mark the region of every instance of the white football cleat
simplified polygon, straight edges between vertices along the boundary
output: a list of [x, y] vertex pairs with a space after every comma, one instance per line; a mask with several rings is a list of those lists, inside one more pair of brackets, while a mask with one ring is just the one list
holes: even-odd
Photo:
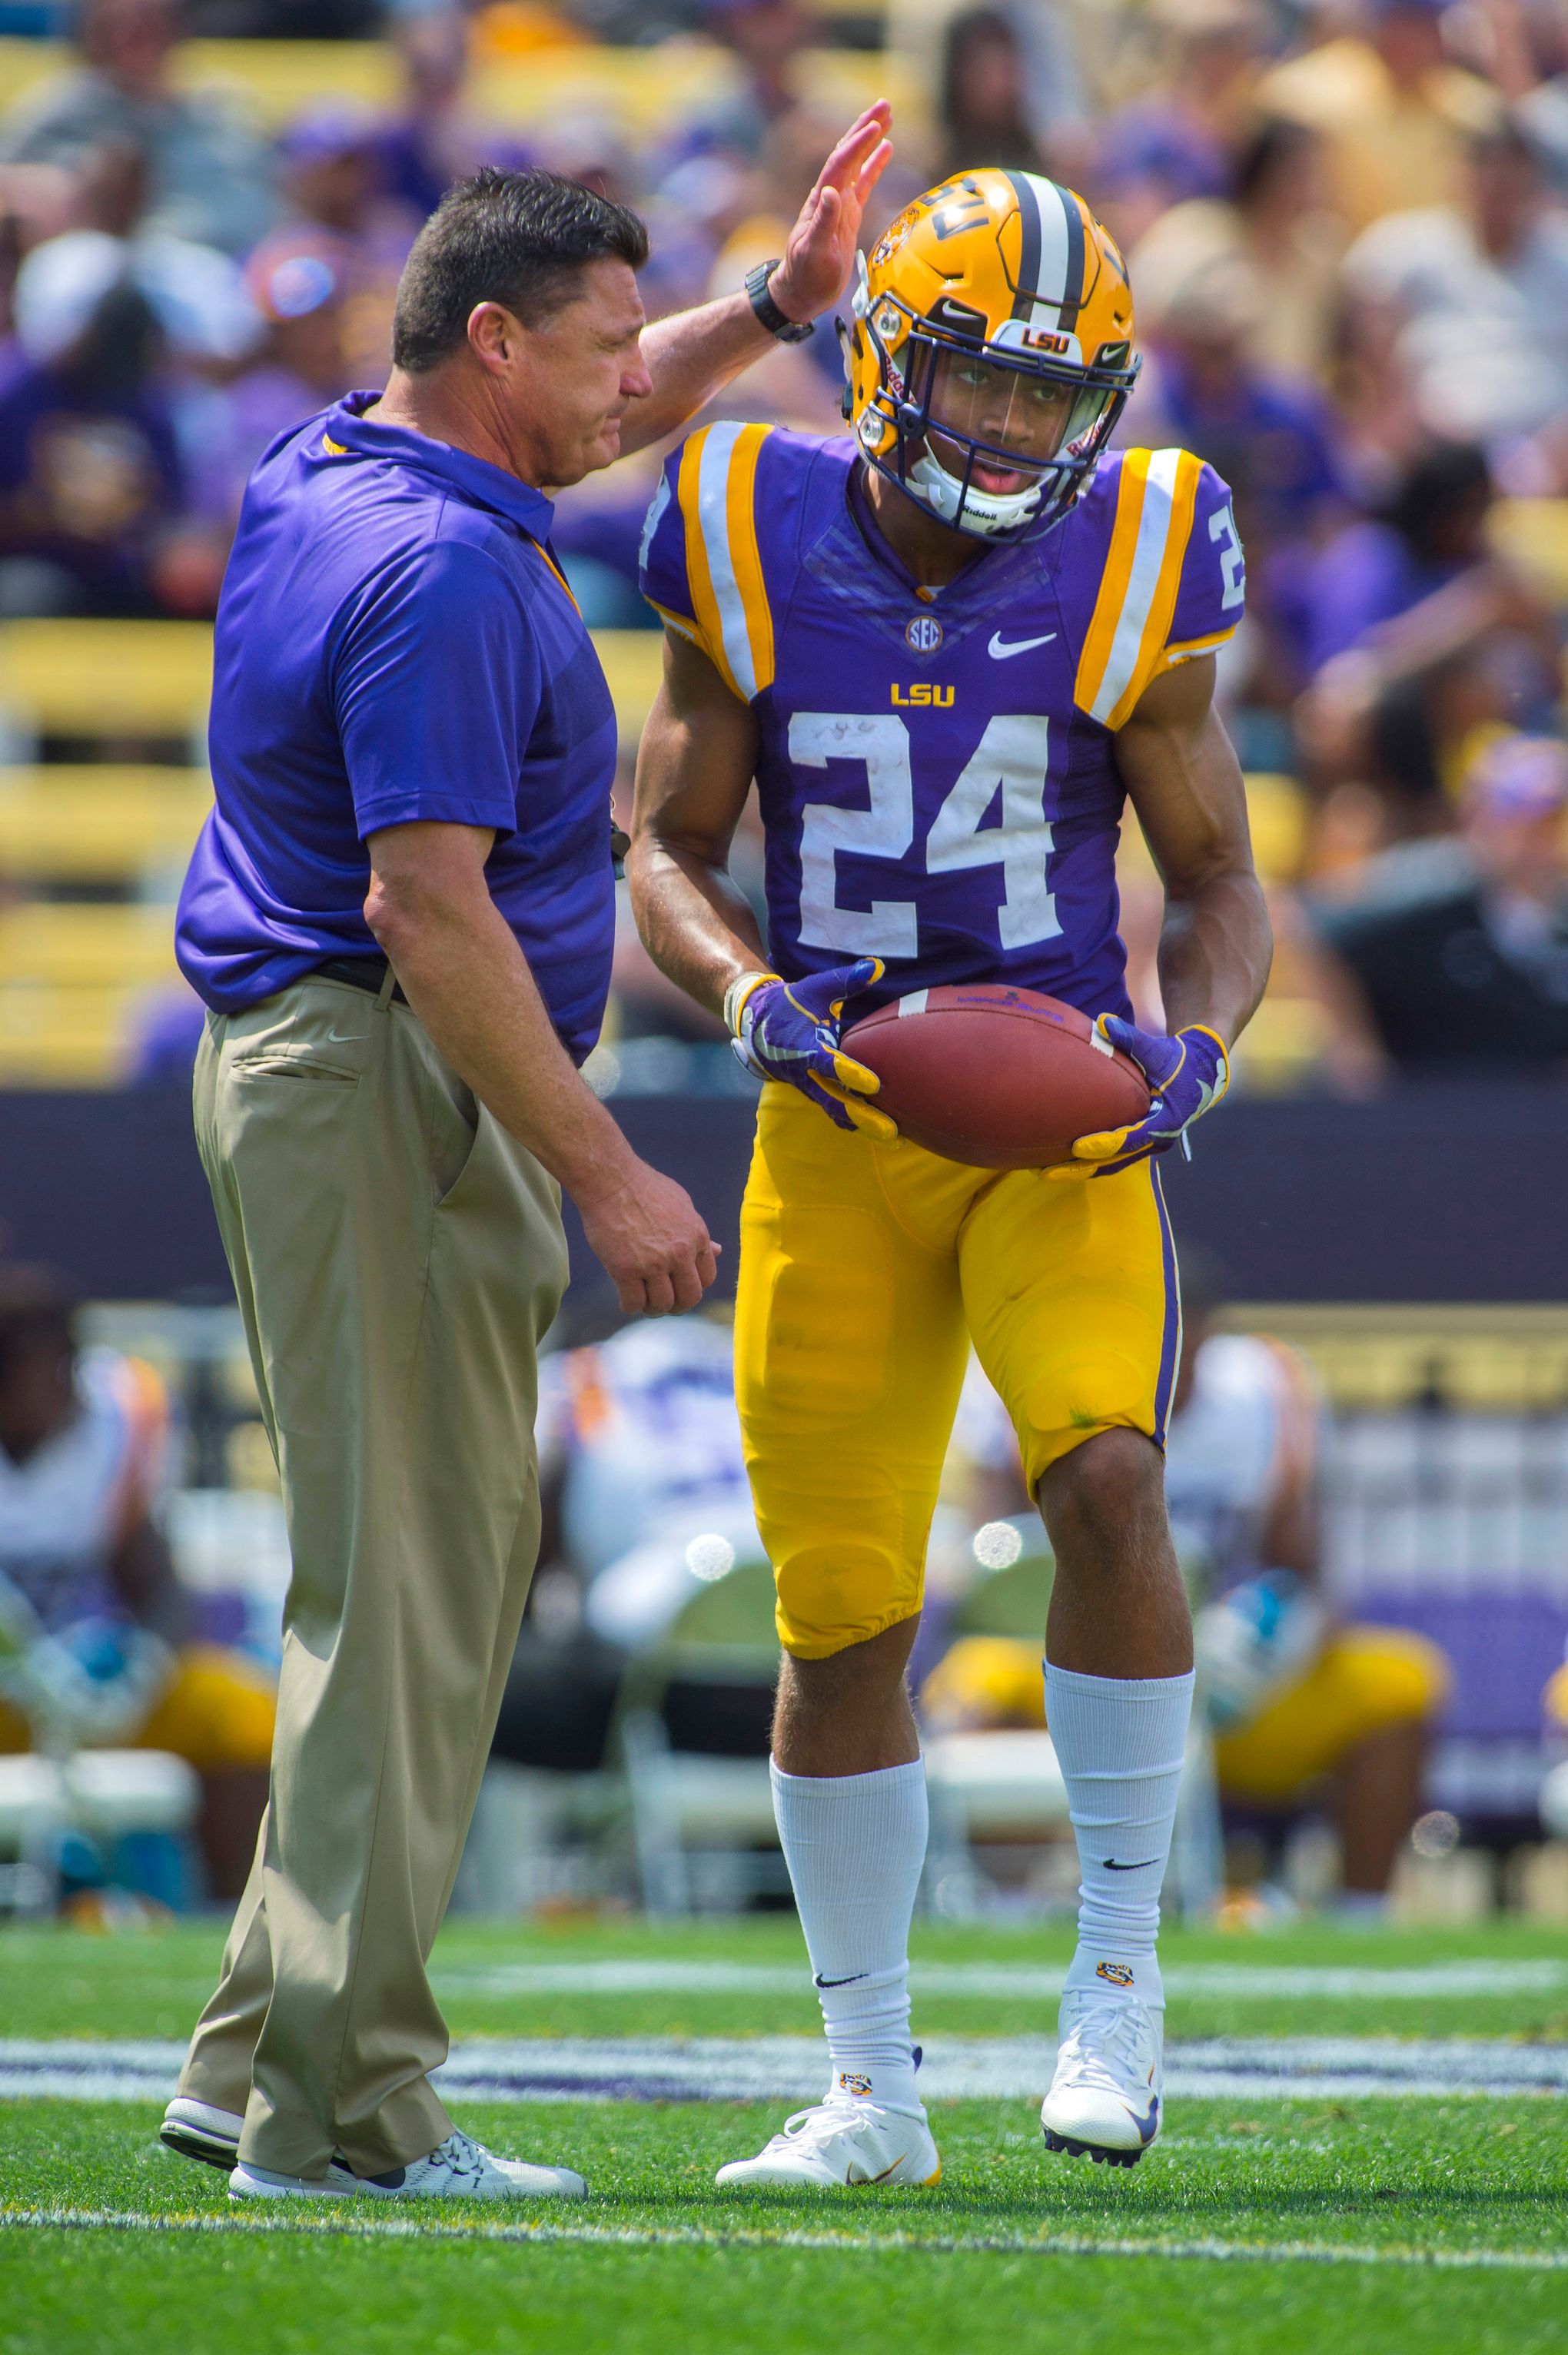
[[1062, 1996], [1059, 2026], [1060, 2043], [1052, 2085], [1041, 2107], [1041, 2124], [1047, 2147], [1074, 2157], [1088, 2154], [1094, 2162], [1131, 2168], [1157, 2137], [1162, 2122], [1163, 2009], [1133, 1999], [1111, 2001], [1086, 1989], [1071, 1989]]
[[241, 2160], [229, 2177], [229, 2197], [234, 2200], [300, 2197], [368, 2197], [385, 2200], [455, 2198], [489, 2200], [556, 2198], [581, 2199], [588, 2192], [585, 2179], [570, 2169], [538, 2166], [496, 2157], [467, 2135], [457, 2130], [431, 2154], [407, 2166], [372, 2176], [359, 2177], [339, 2158], [334, 2157], [325, 2178], [318, 2181], [275, 2174]]
[[795, 2114], [755, 2158], [725, 2164], [714, 2179], [719, 2186], [841, 2189], [881, 2184], [934, 2186], [941, 2178], [941, 2162], [923, 2109], [912, 2112], [879, 2106], [860, 2099], [838, 2096]]
[[163, 2146], [180, 2156], [229, 2170], [236, 2165], [243, 2117], [188, 2096], [178, 2096], [169, 2103], [158, 2134]]

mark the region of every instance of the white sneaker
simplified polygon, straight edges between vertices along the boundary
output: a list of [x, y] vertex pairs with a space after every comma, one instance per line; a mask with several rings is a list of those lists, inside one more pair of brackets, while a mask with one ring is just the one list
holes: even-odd
[[178, 2155], [228, 2169], [235, 2167], [243, 2117], [188, 2096], [178, 2096], [169, 2103], [159, 2130], [159, 2140], [169, 2149]]
[[318, 2181], [272, 2173], [246, 2161], [236, 2164], [229, 2180], [230, 2199], [366, 2196], [378, 2199], [457, 2198], [475, 2200], [515, 2200], [550, 2197], [579, 2199], [587, 2193], [585, 2179], [570, 2169], [538, 2166], [496, 2157], [466, 2134], [456, 2131], [432, 2153], [408, 2166], [368, 2177], [358, 2176], [338, 2157], [330, 2162], [326, 2177]]
[[1071, 1989], [1062, 1996], [1059, 2025], [1060, 2043], [1052, 2084], [1040, 2111], [1047, 2148], [1076, 2157], [1087, 2154], [1097, 2163], [1133, 2167], [1160, 2132], [1162, 2101], [1163, 2009], [1134, 2000], [1111, 2001], [1084, 1989]]
[[718, 2185], [838, 2188], [883, 2184], [933, 2186], [941, 2179], [941, 2161], [923, 2111], [895, 2110], [848, 2098], [832, 2098], [795, 2114], [755, 2158], [725, 2164], [715, 2177]]

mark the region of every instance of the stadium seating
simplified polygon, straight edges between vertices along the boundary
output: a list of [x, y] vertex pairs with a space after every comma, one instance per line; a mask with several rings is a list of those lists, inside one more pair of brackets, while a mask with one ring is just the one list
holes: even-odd
[[[604, 48], [570, 39], [517, 55], [487, 57], [481, 67], [478, 92], [486, 117], [499, 124], [527, 126], [581, 110], [635, 137], [645, 138], [715, 103], [733, 86], [736, 67], [722, 49], [705, 41], [667, 41], [656, 47]], [[186, 86], [225, 85], [241, 99], [266, 129], [279, 129], [304, 110], [336, 101], [388, 109], [397, 98], [400, 76], [396, 53], [383, 43], [226, 40], [185, 43], [176, 70]], [[847, 118], [878, 96], [890, 97], [901, 122], [921, 122], [926, 113], [923, 88], [901, 59], [886, 53], [835, 48], [808, 51], [804, 76], [815, 104]], [[63, 45], [31, 40], [0, 39], [0, 111], [71, 62]]]
[[211, 685], [211, 628], [204, 623], [125, 621], [15, 621], [0, 628], [0, 727], [18, 745], [44, 736], [99, 740], [175, 740], [202, 746]]
[[[123, 751], [189, 747], [193, 763], [204, 762], [206, 717], [211, 690], [212, 632], [203, 623], [22, 621], [0, 627], [0, 743], [24, 764], [0, 769], [0, 1086], [108, 1086], [121, 1075], [135, 1007], [148, 988], [173, 980], [172, 905], [211, 793], [205, 767], [125, 763]], [[597, 634], [624, 743], [635, 745], [661, 676], [662, 638], [654, 631], [623, 630]], [[48, 738], [102, 747], [102, 761], [41, 765], [37, 757]], [[0, 84], [6, 47], [0, 42]]]
[[107, 765], [77, 767], [63, 765], [0, 770], [0, 879], [43, 891], [61, 885], [116, 890], [125, 897], [168, 898], [176, 887], [211, 797], [206, 774], [187, 769]]

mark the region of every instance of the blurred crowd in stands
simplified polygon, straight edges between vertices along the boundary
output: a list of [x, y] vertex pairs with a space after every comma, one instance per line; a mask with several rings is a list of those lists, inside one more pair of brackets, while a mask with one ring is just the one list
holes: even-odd
[[[485, 160], [549, 165], [637, 203], [651, 223], [650, 315], [725, 291], [779, 246], [842, 112], [824, 100], [823, 48], [882, 40], [907, 104], [869, 232], [945, 172], [984, 161], [1047, 171], [1083, 190], [1128, 254], [1147, 365], [1120, 438], [1194, 448], [1232, 482], [1249, 563], [1248, 622], [1221, 661], [1223, 705], [1258, 795], [1260, 849], [1280, 920], [1283, 1015], [1253, 1039], [1260, 1069], [1366, 1089], [1397, 1068], [1568, 1068], [1568, 760], [1562, 748], [1563, 622], [1568, 601], [1568, 0], [903, 0], [814, 17], [809, 0], [503, 0], [476, 10], [258, 0], [85, 0], [70, 24], [76, 60], [16, 100], [0, 133], [0, 615], [210, 614], [248, 471], [272, 435], [385, 370], [393, 289], [412, 237], [453, 176]], [[638, 138], [623, 106], [572, 103], [542, 120], [486, 119], [487, 80], [552, 46], [668, 41], [730, 53], [731, 76]], [[269, 139], [226, 87], [180, 71], [180, 40], [201, 36], [379, 35], [397, 53], [402, 94], [386, 109], [313, 101]], [[561, 497], [558, 547], [590, 619], [601, 628], [646, 628], [635, 569], [656, 452]], [[827, 321], [808, 344], [772, 354], [725, 397], [725, 411], [840, 432], [837, 341]], [[616, 992], [620, 1033], [711, 1037], [626, 944]], [[1154, 885], [1132, 865], [1126, 918], [1140, 1009], [1153, 1015]]]

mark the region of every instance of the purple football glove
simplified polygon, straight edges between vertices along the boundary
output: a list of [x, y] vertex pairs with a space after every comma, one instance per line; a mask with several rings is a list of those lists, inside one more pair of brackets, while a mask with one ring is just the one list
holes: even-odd
[[1152, 1092], [1148, 1114], [1136, 1124], [1081, 1136], [1072, 1146], [1073, 1162], [1049, 1169], [1049, 1178], [1072, 1180], [1118, 1172], [1133, 1162], [1164, 1151], [1185, 1138], [1185, 1131], [1225, 1093], [1230, 1076], [1227, 1050], [1217, 1034], [1203, 1026], [1190, 1026], [1171, 1036], [1148, 1032], [1120, 1018], [1102, 1014], [1095, 1026], [1109, 1046], [1128, 1055], [1143, 1071]]
[[726, 1007], [735, 1053], [743, 1065], [760, 1079], [784, 1082], [797, 1088], [844, 1129], [859, 1129], [880, 1142], [898, 1135], [892, 1120], [863, 1101], [880, 1088], [878, 1075], [840, 1050], [840, 1020], [845, 1002], [878, 980], [884, 970], [880, 959], [867, 958], [788, 984], [773, 975], [736, 986]]

